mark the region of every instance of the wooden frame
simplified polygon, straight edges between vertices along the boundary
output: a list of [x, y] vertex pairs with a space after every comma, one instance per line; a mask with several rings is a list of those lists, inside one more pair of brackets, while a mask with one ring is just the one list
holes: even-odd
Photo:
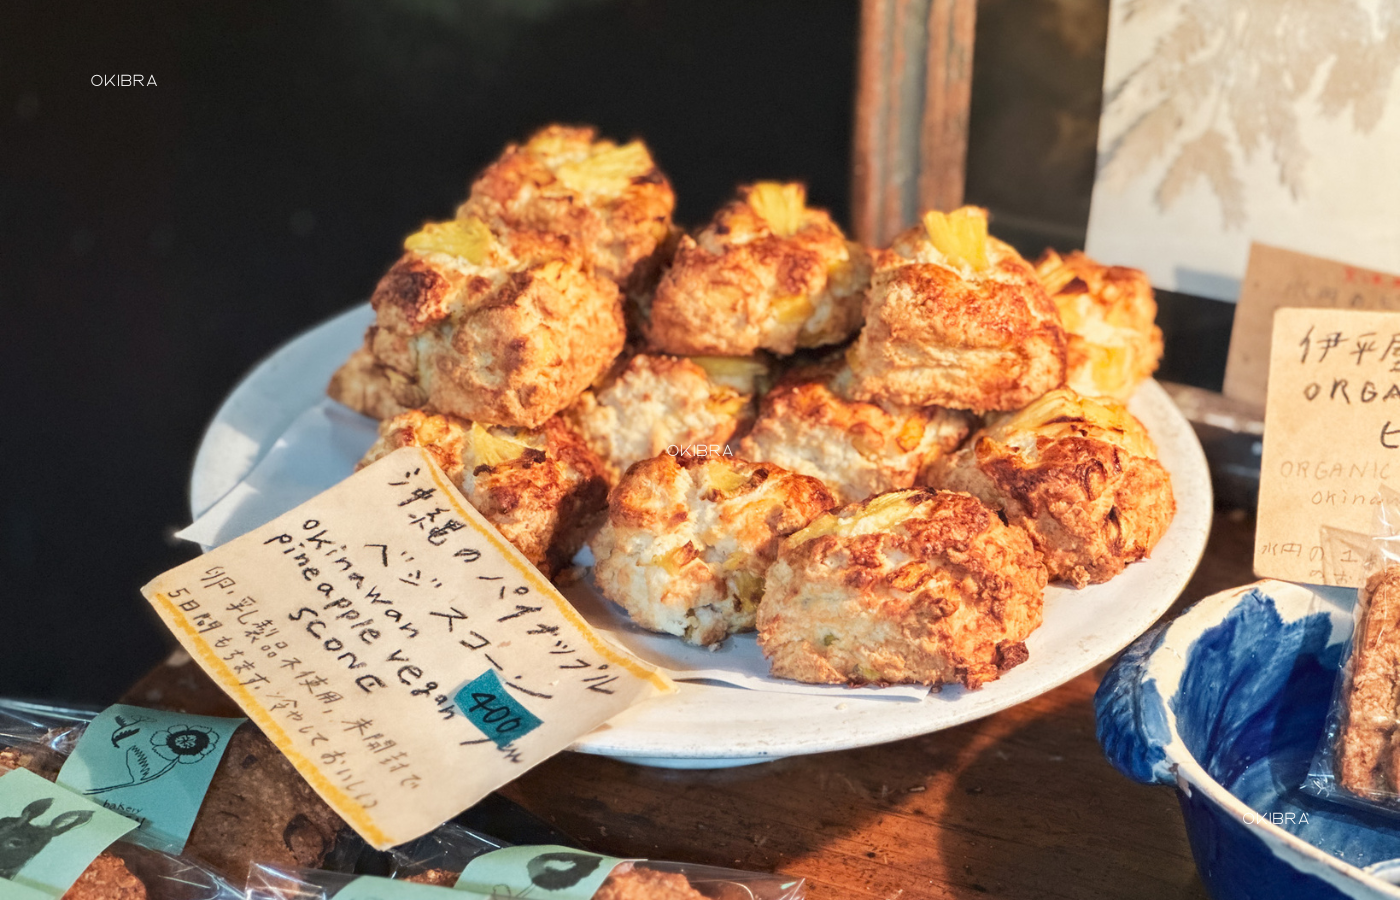
[[950, 209], [961, 205], [964, 187], [977, 0], [862, 0], [853, 157], [853, 227], [858, 240], [882, 246], [926, 209]]

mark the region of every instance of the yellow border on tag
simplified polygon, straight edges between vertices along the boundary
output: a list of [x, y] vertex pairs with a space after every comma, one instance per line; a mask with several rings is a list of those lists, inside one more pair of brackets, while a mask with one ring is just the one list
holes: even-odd
[[472, 507], [470, 514], [459, 499], [459, 489], [451, 483], [433, 458], [420, 447], [414, 447], [430, 467], [430, 474], [459, 514], [470, 523], [477, 532], [490, 541], [505, 559], [542, 594], [549, 597], [559, 613], [584, 635], [596, 652], [664, 693], [670, 693], [676, 689], [672, 681], [659, 671], [648, 668], [627, 657], [621, 655], [596, 635], [588, 624], [548, 580], [527, 560], [523, 561], [519, 551], [492, 528], [484, 529], [475, 517], [481, 514]]
[[260, 699], [242, 685], [223, 659], [216, 654], [210, 644], [187, 620], [164, 593], [156, 591], [152, 593], [156, 600], [160, 601], [169, 615], [168, 622], [172, 622], [191, 637], [206, 671], [218, 671], [223, 688], [234, 693], [240, 698], [243, 709], [272, 740], [306, 780], [323, 796], [334, 797], [333, 806], [347, 818], [359, 833], [377, 847], [391, 845], [392, 839], [376, 826], [365, 809], [322, 775], [318, 767], [293, 749], [290, 737], [266, 712]]

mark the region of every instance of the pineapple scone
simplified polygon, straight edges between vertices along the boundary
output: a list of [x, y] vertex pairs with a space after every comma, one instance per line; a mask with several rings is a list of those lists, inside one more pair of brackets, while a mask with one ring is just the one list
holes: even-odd
[[359, 469], [404, 446], [424, 447], [466, 498], [501, 534], [549, 578], [567, 565], [602, 517], [608, 487], [603, 462], [561, 417], [552, 417], [539, 430], [483, 425], [449, 415], [439, 415], [413, 409], [381, 423], [378, 439], [358, 465]]
[[589, 542], [596, 561], [594, 575], [599, 590], [645, 629], [679, 636], [696, 645], [717, 645], [729, 634], [753, 628], [766, 573], [781, 540], [836, 503], [821, 481], [768, 464], [754, 463], [731, 457], [680, 457], [664, 454], [631, 466], [609, 497], [607, 522]]
[[672, 241], [675, 195], [667, 178], [656, 165], [646, 145], [638, 139], [621, 145], [597, 137], [594, 128], [552, 125], [538, 131], [523, 144], [513, 144], [473, 182], [468, 200], [459, 208], [458, 218], [478, 217], [504, 230], [531, 230], [568, 236], [598, 273], [630, 290], [640, 288], [652, 281]]
[[969, 413], [937, 407], [908, 407], [847, 399], [852, 374], [842, 358], [789, 370], [763, 398], [758, 419], [739, 445], [739, 456], [750, 460], [771, 462], [795, 472], [821, 479], [843, 505], [891, 490], [912, 487], [921, 472], [944, 454], [955, 450], [968, 435], [974, 419]]
[[1066, 337], [1056, 307], [1038, 281], [1032, 268], [1012, 247], [987, 235], [986, 210], [965, 206], [950, 213], [926, 212], [923, 222], [899, 235], [890, 249], [877, 254], [874, 274], [864, 309], [865, 325], [846, 355], [854, 377], [852, 394], [856, 399], [879, 400], [909, 406], [940, 406], [981, 412], [1020, 408], [1065, 381]]
[[[632, 464], [676, 448], [678, 452], [702, 446], [722, 453], [737, 430], [753, 419], [753, 383], [766, 369], [761, 362], [737, 359], [729, 366], [717, 366], [709, 360], [695, 361], [680, 357], [641, 353], [628, 359], [614, 378], [582, 394], [563, 414], [607, 465], [610, 482], [614, 484]], [[743, 364], [750, 368], [747, 391], [731, 386], [736, 378], [714, 379], [708, 369], [739, 369]]]
[[862, 298], [871, 273], [867, 250], [846, 238], [825, 211], [805, 206], [805, 186], [795, 183], [760, 182], [740, 190], [740, 197], [719, 210], [712, 222], [695, 235], [682, 237], [670, 267], [664, 272], [645, 315], [648, 340], [653, 348], [680, 355], [749, 356], [761, 348], [782, 354], [843, 341], [859, 327]]
[[1004, 514], [1011, 524], [1024, 528], [1045, 560], [1051, 579], [1065, 581], [1077, 587], [1108, 581], [1130, 563], [1147, 557], [1175, 516], [1175, 503], [1170, 477], [1158, 460], [1156, 448], [1143, 425], [1114, 399], [1082, 397], [1067, 387], [1049, 393], [1021, 411], [993, 416], [962, 450], [939, 461], [928, 474], [930, 486], [970, 493]]
[[1046, 572], [1025, 531], [1005, 525], [993, 510], [967, 494], [913, 489], [883, 494], [827, 513], [783, 541], [775, 562], [770, 566], [757, 619], [758, 643], [776, 676], [812, 683], [961, 685], [975, 689], [1029, 658], [1025, 640], [1041, 624]]
[[1036, 264], [1036, 275], [1055, 302], [1067, 333], [1067, 385], [1085, 396], [1109, 396], [1126, 401], [1141, 382], [1155, 371], [1163, 351], [1162, 331], [1154, 324], [1157, 308], [1149, 280], [1144, 272], [1132, 268], [1101, 265], [1078, 250], [1063, 257], [1048, 248]]
[[566, 238], [534, 232], [493, 231], [482, 219], [470, 216], [428, 225], [405, 240], [405, 254], [380, 281], [371, 299], [377, 316], [364, 345], [331, 379], [329, 396], [365, 414], [381, 416], [424, 406], [483, 423], [536, 429], [577, 397], [618, 355], [626, 337], [618, 285], [595, 274]]

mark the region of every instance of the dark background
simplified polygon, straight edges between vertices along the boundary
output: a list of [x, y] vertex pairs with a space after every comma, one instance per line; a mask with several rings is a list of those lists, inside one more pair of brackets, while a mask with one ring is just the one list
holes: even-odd
[[[702, 222], [740, 181], [802, 177], [813, 201], [849, 222], [849, 164], [858, 10], [855, 0], [559, 0], [143, 3], [114, 4], [4, 3], [0, 11], [0, 410], [0, 695], [108, 703], [174, 645], [139, 596], [139, 585], [196, 552], [170, 535], [189, 521], [187, 482], [202, 428], [243, 373], [289, 337], [367, 296], [409, 232], [425, 220], [449, 216], [473, 174], [513, 140], [550, 121], [589, 122], [614, 138], [644, 137], [678, 190], [678, 221]], [[1107, 0], [981, 0], [976, 50], [967, 199], [992, 208], [994, 230], [1028, 253], [1082, 245], [1092, 183]], [[1218, 388], [1228, 339], [1229, 306], [1185, 297], [1161, 296], [1168, 355], [1158, 376]], [[154, 75], [157, 87], [94, 87], [93, 74]]]

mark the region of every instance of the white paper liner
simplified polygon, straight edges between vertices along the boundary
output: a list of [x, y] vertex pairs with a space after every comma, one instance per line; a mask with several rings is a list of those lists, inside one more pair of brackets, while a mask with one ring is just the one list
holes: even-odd
[[[177, 537], [200, 544], [207, 549], [244, 534], [317, 495], [347, 477], [377, 437], [377, 422], [326, 398], [297, 417], [250, 473]], [[920, 701], [929, 694], [928, 686], [852, 687], [841, 685], [814, 685], [773, 678], [752, 633], [731, 636], [716, 651], [690, 645], [675, 637], [653, 633], [635, 626], [620, 609], [593, 590], [590, 577], [561, 589], [592, 627], [610, 640], [663, 670], [677, 681], [713, 681], [749, 690], [898, 701]], [[586, 547], [575, 561], [588, 566], [593, 560]]]

